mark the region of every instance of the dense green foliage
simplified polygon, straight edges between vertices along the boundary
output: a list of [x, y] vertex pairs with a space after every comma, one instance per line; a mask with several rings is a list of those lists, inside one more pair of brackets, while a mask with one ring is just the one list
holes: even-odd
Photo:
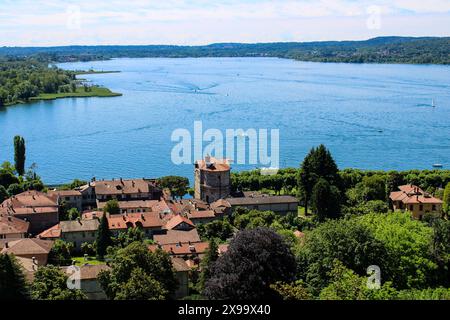
[[0, 254], [0, 301], [5, 300], [21, 300], [29, 298], [29, 290], [28, 285], [26, 281], [21, 267], [13, 255], [5, 254]]
[[102, 271], [98, 279], [104, 291], [110, 299], [164, 299], [169, 297], [173, 293], [176, 288], [177, 284], [172, 266], [171, 260], [168, 254], [160, 250], [153, 253], [149, 251], [146, 245], [140, 242], [134, 242], [126, 247], [116, 250], [112, 257], [111, 271]]
[[202, 239], [212, 239], [217, 238], [223, 241], [227, 240], [227, 239], [231, 238], [234, 232], [234, 226], [230, 223], [228, 219], [224, 219], [222, 220], [216, 220], [205, 224], [201, 224], [197, 226], [197, 230], [199, 234]]
[[106, 215], [106, 213], [113, 215], [120, 214], [120, 208], [119, 203], [117, 199], [112, 199], [114, 200], [108, 200], [103, 209], [103, 211]]
[[166, 176], [159, 179], [158, 180], [158, 184], [162, 189], [166, 188], [170, 190], [172, 196], [181, 198], [187, 194], [189, 186], [189, 182], [188, 178], [177, 176]]
[[79, 289], [69, 289], [67, 285], [68, 277], [60, 268], [51, 265], [38, 268], [34, 275], [34, 279], [31, 288], [32, 298], [36, 300], [82, 300], [87, 298]]
[[444, 191], [443, 198], [443, 208], [444, 212], [448, 215], [450, 215], [450, 181], [446, 186]]
[[62, 240], [58, 239], [54, 243], [48, 257], [48, 263], [53, 265], [56, 266], [65, 266], [70, 265], [72, 261], [71, 259], [73, 250], [74, 250], [74, 246], [72, 242], [66, 242]]
[[63, 62], [76, 60], [81, 61], [98, 60], [122, 57], [170, 57], [174, 58], [187, 57], [274, 57], [294, 59], [306, 61], [330, 62], [365, 63], [393, 63], [450, 64], [450, 38], [380, 37], [364, 41], [344, 41], [273, 43], [246, 44], [238, 43], [224, 43], [201, 46], [142, 45], [138, 46], [73, 46], [48, 48], [0, 48], [0, 55], [28, 56], [33, 55], [43, 61], [54, 61]]
[[69, 91], [73, 89], [72, 85], [75, 80], [75, 74], [69, 71], [64, 71], [55, 67], [49, 67], [47, 63], [39, 61], [35, 59], [23, 58], [24, 59], [11, 58], [9, 59], [0, 59], [0, 106], [29, 101], [31, 97], [36, 97], [42, 93], [55, 93]]

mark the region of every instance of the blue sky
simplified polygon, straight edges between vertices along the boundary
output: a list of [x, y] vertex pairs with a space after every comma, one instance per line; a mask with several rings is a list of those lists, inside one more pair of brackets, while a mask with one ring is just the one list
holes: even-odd
[[360, 0], [183, 0], [34, 0], [0, 0], [0, 46], [44, 46], [78, 44], [94, 45], [117, 44], [171, 44], [196, 45], [223, 42], [245, 42], [249, 43], [283, 41], [357, 40], [384, 35], [424, 36], [450, 36], [450, 0]]

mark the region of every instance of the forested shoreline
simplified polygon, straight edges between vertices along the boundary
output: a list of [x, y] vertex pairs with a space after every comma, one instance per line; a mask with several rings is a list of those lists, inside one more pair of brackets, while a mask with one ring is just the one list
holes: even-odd
[[50, 47], [6, 47], [0, 48], [0, 56], [9, 56], [24, 57], [35, 56], [41, 60], [59, 62], [106, 60], [114, 58], [134, 58], [157, 57], [179, 58], [196, 57], [273, 57], [316, 62], [365, 63], [392, 63], [415, 64], [450, 64], [450, 38], [426, 37], [417, 38], [411, 37], [380, 37], [362, 41], [340, 41], [257, 43], [253, 44], [239, 43], [222, 43], [200, 46], [152, 45], [121, 45], [99, 46], [72, 46]]
[[[109, 89], [89, 84], [77, 79], [76, 76], [79, 72], [64, 70], [50, 64], [49, 61], [43, 61], [35, 57], [27, 58], [0, 58], [0, 107], [9, 106], [20, 103], [25, 103], [34, 100], [45, 100], [68, 97], [115, 96], [120, 94], [111, 92]], [[84, 74], [90, 73], [86, 71]]]

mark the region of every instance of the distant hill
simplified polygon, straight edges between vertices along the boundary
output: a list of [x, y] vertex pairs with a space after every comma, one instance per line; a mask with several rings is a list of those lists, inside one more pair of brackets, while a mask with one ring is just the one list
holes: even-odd
[[274, 57], [294, 59], [305, 61], [329, 62], [364, 63], [401, 63], [424, 64], [450, 64], [450, 37], [441, 38], [433, 37], [416, 38], [412, 37], [380, 37], [362, 41], [336, 41], [314, 42], [290, 42], [249, 44], [237, 43], [221, 43], [202, 46], [143, 45], [127, 46], [71, 46], [49, 47], [0, 47], [0, 56], [7, 56], [22, 57], [37, 56], [39, 60], [57, 62], [102, 60], [112, 58], [129, 57], [169, 57], [173, 58], [192, 57]]

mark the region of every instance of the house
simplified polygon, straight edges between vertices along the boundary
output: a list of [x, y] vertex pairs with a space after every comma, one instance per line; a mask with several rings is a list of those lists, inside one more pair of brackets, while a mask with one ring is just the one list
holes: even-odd
[[[107, 297], [100, 284], [97, 279], [100, 272], [103, 271], [108, 271], [112, 268], [106, 265], [92, 265], [87, 264], [77, 267], [79, 270], [80, 290], [86, 295], [89, 300], [106, 300]], [[70, 267], [61, 267], [62, 270], [69, 275], [73, 275], [73, 271], [71, 271]]]
[[213, 221], [216, 220], [216, 214], [214, 210], [192, 210], [194, 211], [189, 211], [187, 214], [187, 218], [188, 218], [196, 225], [208, 223]]
[[188, 231], [194, 229], [195, 227], [194, 223], [187, 218], [181, 215], [174, 215], [165, 225], [165, 229], [170, 230], [179, 230]]
[[421, 220], [425, 214], [431, 213], [440, 216], [442, 212], [443, 201], [434, 197], [420, 188], [414, 185], [410, 184], [411, 185], [403, 185], [398, 187], [399, 191], [391, 192], [389, 197], [391, 201], [394, 210], [409, 211], [415, 219]]
[[226, 159], [217, 159], [207, 155], [204, 159], [196, 161], [194, 167], [194, 182], [195, 198], [209, 203], [228, 197], [231, 191], [231, 185], [230, 172], [231, 168]]
[[192, 243], [201, 241], [198, 233], [196, 229], [192, 229], [188, 231], [178, 230], [168, 230], [163, 234], [153, 235], [153, 239], [157, 244], [162, 245], [182, 243], [187, 243], [191, 242]]
[[157, 188], [155, 180], [137, 179], [126, 180], [121, 178], [107, 181], [106, 180], [90, 182], [95, 189], [97, 207], [99, 207], [101, 202], [105, 202], [114, 199], [121, 201], [142, 200], [158, 200], [161, 198], [162, 194], [159, 188]]
[[176, 299], [180, 299], [189, 295], [189, 272], [191, 269], [185, 261], [184, 259], [176, 257], [171, 257], [172, 264], [175, 271], [175, 276], [178, 282], [178, 286], [173, 296]]
[[86, 242], [88, 243], [92, 243], [96, 240], [96, 236], [99, 225], [98, 219], [86, 220], [78, 219], [73, 221], [62, 221], [58, 224], [46, 230], [38, 235], [38, 238], [43, 239], [61, 239], [67, 242], [73, 243], [76, 251], [81, 251], [81, 245]]
[[13, 254], [17, 257], [32, 259], [33, 263], [39, 266], [46, 265], [48, 260], [48, 256], [53, 246], [53, 241], [45, 240], [34, 238], [26, 238], [3, 243], [3, 248], [0, 253], [4, 254], [6, 253]]
[[[133, 200], [129, 201], [118, 201], [119, 208], [121, 214], [130, 213], [136, 213], [155, 212], [170, 213], [171, 211], [169, 207], [165, 201], [161, 200]], [[99, 210], [103, 210], [107, 202], [99, 202], [98, 207]]]
[[220, 199], [210, 204], [201, 200], [195, 199], [188, 199], [184, 200], [171, 201], [167, 203], [173, 213], [176, 215], [181, 215], [186, 217], [190, 220], [196, 225], [213, 221], [218, 219], [222, 219], [225, 215], [229, 215], [231, 212], [231, 206], [226, 200]]
[[22, 220], [9, 215], [0, 215], [0, 239], [14, 239], [25, 238], [28, 236], [28, 232], [31, 224], [27, 221]]
[[29, 222], [30, 226], [29, 232], [32, 234], [37, 234], [53, 226], [59, 222], [59, 208], [56, 197], [37, 191], [26, 191], [5, 200], [0, 206], [0, 214], [10, 215]]
[[162, 245], [148, 245], [149, 250], [153, 252], [159, 249], [161, 249], [169, 254], [169, 255], [177, 257], [195, 259], [201, 259], [204, 255], [209, 247], [209, 242], [198, 242], [194, 243], [182, 243]]
[[273, 195], [269, 195], [258, 192], [252, 191], [247, 192], [241, 192], [232, 197], [225, 199], [231, 206], [232, 210], [238, 207], [243, 207], [251, 210], [253, 209], [261, 211], [272, 211], [279, 214], [286, 214], [290, 212], [294, 213], [298, 213], [298, 199], [292, 196], [283, 195], [279, 196]]
[[108, 220], [109, 228], [112, 234], [116, 236], [122, 231], [126, 231], [130, 228], [138, 227], [143, 230], [147, 237], [151, 238], [154, 234], [158, 234], [163, 232], [163, 228], [165, 223], [158, 212], [147, 212], [145, 213], [130, 213], [119, 215], [109, 215]]
[[76, 189], [77, 190], [81, 193], [82, 197], [82, 210], [95, 208], [97, 205], [95, 190], [95, 188], [93, 182], [89, 182], [89, 183]]
[[62, 206], [63, 205], [67, 208], [75, 208], [79, 211], [82, 211], [83, 205], [83, 200], [82, 193], [78, 190], [52, 190], [47, 192], [48, 195], [52, 197], [57, 199], [57, 201], [58, 205]]

